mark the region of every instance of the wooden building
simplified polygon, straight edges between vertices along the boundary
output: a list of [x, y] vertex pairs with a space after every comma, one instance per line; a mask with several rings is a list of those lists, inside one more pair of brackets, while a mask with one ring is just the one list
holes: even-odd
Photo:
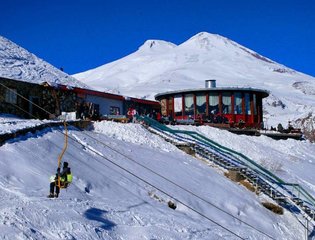
[[26, 118], [52, 119], [61, 114], [61, 112], [71, 112], [75, 111], [75, 104], [76, 96], [74, 92], [68, 91], [61, 91], [58, 87], [52, 86], [46, 83], [37, 84], [21, 81], [5, 78], [0, 78], [0, 112], [12, 114]]
[[215, 80], [206, 80], [206, 88], [194, 89], [190, 89], [160, 93], [155, 96], [156, 100], [160, 101], [161, 105], [161, 112], [163, 116], [171, 117], [180, 123], [184, 123], [223, 124], [229, 124], [229, 126], [249, 127], [260, 128], [263, 120], [262, 99], [269, 95], [269, 91], [252, 88], [235, 88], [231, 87], [217, 88], [216, 85]]
[[129, 108], [135, 108], [139, 114], [146, 114], [155, 111], [160, 111], [160, 106], [159, 102], [129, 97], [108, 93], [93, 90], [67, 86], [58, 84], [54, 85], [44, 82], [40, 84], [36, 84], [27, 82], [4, 78], [0, 78], [0, 113], [8, 113], [17, 115], [26, 118], [53, 119], [61, 115], [62, 112], [76, 112], [76, 118], [87, 117], [85, 118], [101, 119], [109, 115], [126, 115]]

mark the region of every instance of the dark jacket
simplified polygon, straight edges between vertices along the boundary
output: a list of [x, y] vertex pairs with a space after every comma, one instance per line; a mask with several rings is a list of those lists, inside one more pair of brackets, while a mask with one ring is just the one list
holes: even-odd
[[66, 182], [67, 180], [67, 174], [70, 174], [71, 172], [69, 167], [64, 167], [60, 173], [60, 171], [58, 168], [56, 177], [60, 176], [61, 179], [65, 179]]

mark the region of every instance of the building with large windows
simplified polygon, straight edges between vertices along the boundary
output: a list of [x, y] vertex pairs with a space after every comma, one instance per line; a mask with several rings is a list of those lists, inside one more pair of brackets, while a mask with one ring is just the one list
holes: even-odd
[[185, 123], [222, 124], [229, 124], [229, 126], [249, 127], [260, 128], [263, 120], [262, 99], [268, 96], [269, 92], [265, 90], [250, 88], [226, 87], [216, 87], [216, 83], [215, 80], [206, 80], [206, 87], [199, 89], [190, 89], [160, 93], [155, 96], [155, 99], [159, 101], [161, 105], [161, 112], [163, 116], [170, 117], [179, 122]]

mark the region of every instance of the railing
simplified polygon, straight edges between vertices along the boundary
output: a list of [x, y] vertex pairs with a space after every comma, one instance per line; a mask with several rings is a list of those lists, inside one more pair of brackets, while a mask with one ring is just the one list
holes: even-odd
[[[148, 117], [144, 116], [137, 116], [138, 120], [144, 122], [152, 128], [158, 131], [166, 133], [173, 136], [178, 139], [189, 141], [199, 145], [208, 147], [212, 149], [216, 152], [233, 159], [241, 163], [249, 169], [253, 171], [265, 179], [270, 183], [274, 185], [277, 189], [279, 186], [292, 202], [292, 199], [300, 199], [311, 208], [313, 212], [315, 212], [315, 200], [313, 196], [304, 189], [301, 185], [294, 183], [288, 183], [243, 154], [231, 149], [224, 146], [198, 133], [193, 131], [179, 130], [175, 130], [168, 127]], [[314, 213], [312, 218], [315, 221]], [[287, 188], [291, 186], [291, 189]], [[294, 193], [296, 190], [297, 194]]]

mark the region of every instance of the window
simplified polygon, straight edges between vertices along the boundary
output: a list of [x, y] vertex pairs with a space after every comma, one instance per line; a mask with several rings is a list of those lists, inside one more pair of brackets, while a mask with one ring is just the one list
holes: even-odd
[[120, 115], [120, 108], [119, 107], [111, 106], [110, 107], [110, 115]]
[[253, 100], [254, 110], [254, 114], [257, 115], [257, 107], [256, 102], [257, 104], [256, 98], [256, 94], [253, 94]]
[[231, 114], [232, 112], [231, 94], [232, 93], [223, 93], [222, 96], [222, 113], [225, 114]]
[[194, 95], [192, 94], [186, 94], [185, 97], [185, 115], [194, 115]]
[[245, 93], [245, 112], [247, 115], [251, 115], [250, 100], [250, 95], [249, 93]]
[[219, 95], [220, 94], [212, 92], [214, 93], [210, 93], [209, 98], [209, 114], [218, 114], [219, 112]]
[[170, 112], [168, 112], [170, 116], [173, 116], [173, 99], [171, 96], [168, 100], [168, 111]]
[[243, 112], [242, 107], [243, 103], [242, 94], [243, 93], [237, 92], [235, 93], [234, 94], [234, 114], [242, 114]]
[[17, 93], [16, 89], [6, 89], [5, 96], [5, 102], [11, 103], [13, 104], [17, 104]]
[[205, 114], [206, 112], [206, 96], [203, 94], [200, 94], [196, 95], [196, 108], [197, 114]]
[[180, 95], [175, 95], [174, 98], [174, 111], [176, 116], [182, 116], [182, 96]]
[[163, 116], [166, 116], [167, 114], [167, 100], [166, 99], [162, 99], [160, 102], [161, 106], [161, 112]]

